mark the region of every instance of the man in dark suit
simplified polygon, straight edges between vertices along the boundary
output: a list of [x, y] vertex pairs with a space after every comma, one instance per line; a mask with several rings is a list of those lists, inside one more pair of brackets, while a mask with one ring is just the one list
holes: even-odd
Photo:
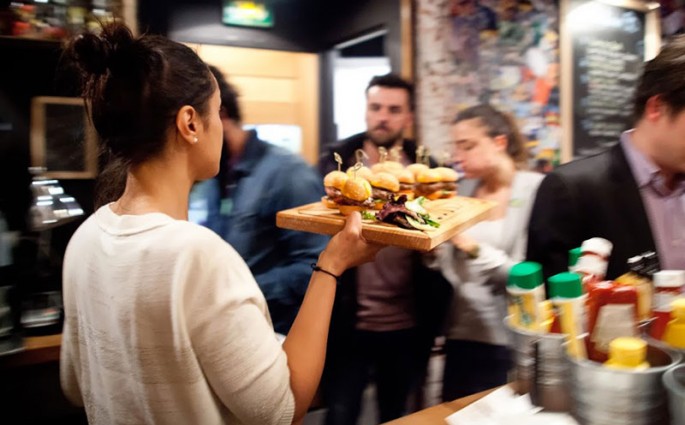
[[635, 123], [634, 128], [622, 134], [620, 142], [603, 153], [563, 165], [548, 175], [539, 188], [530, 221], [527, 259], [542, 263], [545, 277], [568, 270], [568, 251], [591, 237], [604, 237], [613, 243], [613, 250], [608, 265], [607, 278], [613, 279], [627, 271], [627, 259], [647, 251], [657, 251], [662, 269], [685, 269], [685, 77], [685, 37], [680, 37], [664, 47], [657, 57], [646, 63], [635, 93], [634, 109]]

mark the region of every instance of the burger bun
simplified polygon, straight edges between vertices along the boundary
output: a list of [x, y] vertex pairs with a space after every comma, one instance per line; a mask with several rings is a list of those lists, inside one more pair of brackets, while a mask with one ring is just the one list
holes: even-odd
[[337, 207], [342, 215], [347, 216], [356, 211], [360, 212], [364, 209], [360, 206], [354, 205], [338, 205]]
[[434, 183], [442, 181], [442, 177], [439, 171], [437, 171], [434, 169], [427, 169], [419, 172], [416, 176], [416, 181], [420, 183]]
[[412, 184], [415, 183], [415, 177], [413, 173], [408, 169], [403, 169], [397, 176], [399, 182], [402, 183]]
[[427, 165], [419, 163], [415, 163], [407, 166], [406, 169], [410, 171], [414, 174], [415, 177], [421, 172], [426, 170], [430, 168]]
[[332, 171], [327, 174], [324, 178], [323, 183], [325, 187], [332, 187], [337, 189], [342, 190], [346, 181], [348, 180], [349, 176], [344, 172], [335, 170], [337, 171]]
[[451, 168], [445, 167], [438, 167], [433, 170], [437, 171], [440, 175], [440, 181], [445, 182], [456, 182], [458, 179], [458, 175], [456, 171]]
[[355, 177], [360, 177], [368, 180], [373, 174], [373, 172], [368, 167], [364, 166], [363, 166], [358, 170], [357, 170], [355, 175], [354, 167], [352, 167], [348, 168], [346, 172], [349, 177], [351, 178], [357, 176]]
[[355, 201], [359, 202], [363, 202], [371, 196], [372, 191], [371, 186], [367, 180], [363, 178], [359, 177], [350, 177], [345, 183], [345, 184], [341, 190], [343, 196]]
[[333, 201], [327, 196], [323, 196], [321, 199], [321, 203], [326, 207], [329, 208], [334, 209], [338, 208], [338, 204], [337, 204]]
[[400, 184], [398, 178], [394, 175], [388, 172], [379, 172], [372, 175], [369, 181], [372, 186], [378, 188], [387, 190], [391, 192], [395, 192], [399, 191]]

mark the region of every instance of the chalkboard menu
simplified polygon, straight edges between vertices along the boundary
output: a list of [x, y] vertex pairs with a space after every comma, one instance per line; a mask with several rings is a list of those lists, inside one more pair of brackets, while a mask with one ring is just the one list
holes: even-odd
[[45, 104], [45, 141], [46, 145], [45, 166], [48, 170], [60, 170], [79, 171], [87, 168], [84, 145], [86, 138], [85, 133], [86, 129], [85, 125], [87, 118], [82, 104], [73, 105], [69, 104]]
[[47, 171], [44, 175], [48, 177], [61, 178], [94, 178], [97, 171], [97, 145], [95, 139], [95, 133], [86, 114], [82, 98], [34, 97], [32, 101], [31, 124], [31, 147], [32, 167], [44, 167]]
[[646, 58], [652, 56], [653, 46], [646, 46], [647, 36], [651, 33], [653, 24], [650, 13], [655, 9], [645, 4], [606, 2], [598, 0], [571, 0], [566, 17], [566, 34], [571, 51], [571, 92], [566, 94], [572, 99], [569, 106], [572, 110], [572, 156], [576, 158], [600, 152], [618, 142], [622, 132], [633, 126], [633, 95]]

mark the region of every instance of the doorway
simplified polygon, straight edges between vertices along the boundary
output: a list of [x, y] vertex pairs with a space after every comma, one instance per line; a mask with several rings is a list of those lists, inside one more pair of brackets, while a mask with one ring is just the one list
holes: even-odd
[[329, 118], [330, 126], [322, 125], [329, 130], [325, 136], [328, 142], [343, 139], [366, 130], [365, 121], [365, 89], [373, 76], [386, 74], [391, 72], [391, 62], [385, 51], [387, 29], [380, 29], [335, 45], [326, 55], [326, 61], [329, 66], [328, 88], [321, 87], [330, 95], [328, 105], [331, 111]]

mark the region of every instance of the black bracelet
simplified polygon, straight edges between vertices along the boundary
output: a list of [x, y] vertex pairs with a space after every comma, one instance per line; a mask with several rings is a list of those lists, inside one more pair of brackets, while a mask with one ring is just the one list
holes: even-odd
[[338, 280], [340, 277], [322, 268], [315, 263], [312, 263], [311, 266], [312, 270], [317, 272], [321, 272], [326, 274]]

